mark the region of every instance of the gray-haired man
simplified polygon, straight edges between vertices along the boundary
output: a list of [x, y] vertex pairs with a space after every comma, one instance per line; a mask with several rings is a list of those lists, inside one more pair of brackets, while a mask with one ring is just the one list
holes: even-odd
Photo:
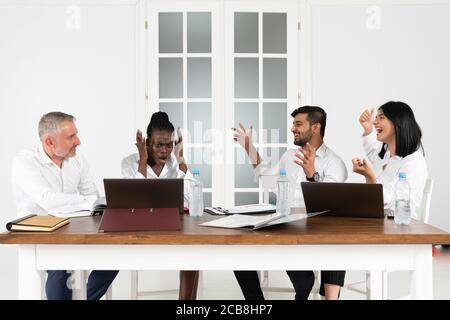
[[[12, 170], [12, 185], [19, 215], [36, 214], [46, 214], [50, 212], [69, 212], [82, 209], [91, 209], [98, 196], [98, 192], [90, 174], [86, 160], [75, 152], [80, 143], [74, 117], [61, 112], [51, 112], [42, 116], [39, 123], [39, 135], [41, 143], [37, 148], [20, 152], [13, 161]], [[48, 299], [72, 299], [72, 290], [67, 286], [69, 275], [65, 270], [47, 271], [46, 294]], [[87, 298], [91, 300], [100, 299], [104, 294], [116, 276], [119, 271], [92, 271], [89, 277], [87, 289]]]

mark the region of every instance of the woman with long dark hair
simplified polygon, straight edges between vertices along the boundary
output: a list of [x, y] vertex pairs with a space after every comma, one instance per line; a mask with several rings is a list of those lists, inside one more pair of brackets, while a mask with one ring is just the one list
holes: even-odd
[[422, 133], [412, 110], [406, 103], [390, 101], [379, 107], [375, 118], [374, 111], [365, 110], [360, 117], [359, 121], [364, 130], [363, 137], [363, 146], [369, 161], [359, 158], [352, 159], [353, 171], [364, 176], [367, 183], [379, 183], [383, 185], [383, 195], [385, 208], [392, 208], [396, 183], [397, 183], [400, 171], [406, 174], [406, 178], [411, 188], [410, 198], [412, 218], [418, 218], [416, 211], [420, 206], [423, 192], [428, 174], [427, 168], [424, 156], [424, 150], [421, 139]]
[[[126, 157], [122, 162], [122, 174], [124, 178], [147, 178], [151, 179], [176, 178], [184, 178], [186, 182], [184, 186], [184, 193], [185, 207], [189, 201], [190, 193], [190, 188], [188, 180], [193, 178], [184, 160], [181, 133], [179, 128], [177, 134], [178, 138], [174, 140], [174, 133], [175, 129], [168, 116], [165, 112], [157, 112], [152, 115], [151, 120], [147, 128], [147, 139], [143, 137], [142, 132], [138, 130], [136, 136], [136, 146], [139, 152]], [[196, 296], [198, 280], [198, 271], [180, 271], [180, 284], [179, 299], [186, 300], [195, 300]]]

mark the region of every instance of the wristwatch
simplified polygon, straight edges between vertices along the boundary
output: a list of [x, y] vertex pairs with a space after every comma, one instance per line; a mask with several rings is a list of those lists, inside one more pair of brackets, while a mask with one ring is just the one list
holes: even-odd
[[312, 177], [306, 177], [306, 180], [310, 182], [319, 182], [320, 176], [318, 172], [315, 172]]

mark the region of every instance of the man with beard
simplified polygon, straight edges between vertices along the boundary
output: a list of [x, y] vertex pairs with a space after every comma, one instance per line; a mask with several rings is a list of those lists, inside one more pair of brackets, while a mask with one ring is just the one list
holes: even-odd
[[[286, 169], [286, 175], [292, 186], [299, 186], [302, 181], [317, 182], [344, 182], [347, 178], [347, 171], [344, 163], [323, 141], [326, 124], [326, 113], [322, 108], [315, 106], [303, 106], [293, 111], [290, 115], [294, 118], [291, 130], [294, 136], [294, 143], [298, 148], [287, 150], [282, 156], [279, 162], [273, 166], [263, 161], [251, 140], [252, 132], [252, 126], [248, 131], [241, 123], [239, 128], [231, 128], [234, 132], [234, 140], [244, 148], [254, 168], [254, 172], [257, 177], [261, 175], [278, 175], [280, 169]], [[251, 300], [263, 300], [264, 296], [260, 286], [259, 279], [256, 271], [235, 271], [235, 275], [246, 299]], [[320, 293], [327, 299], [335, 299], [339, 297], [340, 288], [344, 283], [345, 271], [322, 271]], [[295, 300], [307, 300], [314, 283], [314, 271], [286, 271], [296, 290]], [[294, 201], [304, 207], [303, 196], [301, 192], [296, 192]]]
[[[19, 153], [13, 161], [12, 170], [12, 183], [18, 211], [20, 215], [58, 213], [69, 213], [79, 210], [91, 210], [95, 201], [98, 197], [98, 191], [90, 174], [87, 161], [75, 150], [80, 144], [74, 116], [60, 112], [51, 112], [42, 116], [39, 122], [38, 128], [41, 144], [36, 148]], [[47, 270], [48, 275], [45, 288], [47, 299], [52, 300], [72, 300], [72, 291], [68, 284], [70, 274], [64, 270]], [[105, 294], [118, 272], [105, 270], [99, 271], [94, 270], [90, 273], [87, 285], [87, 300], [98, 300]]]

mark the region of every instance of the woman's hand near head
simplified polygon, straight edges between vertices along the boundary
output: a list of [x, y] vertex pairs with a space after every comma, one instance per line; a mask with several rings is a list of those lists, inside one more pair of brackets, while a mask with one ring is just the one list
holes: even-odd
[[175, 142], [174, 153], [179, 165], [179, 169], [185, 173], [187, 172], [187, 165], [184, 159], [183, 145], [183, 141], [182, 132], [180, 128], [177, 128], [177, 138]]
[[145, 137], [143, 137], [141, 130], [137, 130], [136, 137], [136, 142], [135, 144], [138, 150], [139, 155], [138, 172], [140, 172], [145, 178], [147, 175], [147, 165], [148, 155], [147, 146], [147, 142]]
[[148, 158], [148, 154], [146, 142], [146, 138], [144, 137], [143, 136], [141, 131], [139, 130], [137, 130], [136, 137], [136, 142], [135, 144], [138, 150], [139, 156], [140, 161], [142, 161], [146, 163]]
[[365, 109], [359, 118], [359, 122], [363, 128], [364, 132], [363, 135], [365, 136], [370, 134], [373, 130], [373, 126], [375, 115], [375, 111], [376, 110], [372, 109], [370, 111], [367, 109]]
[[177, 138], [175, 141], [174, 154], [179, 162], [182, 160], [184, 161], [183, 150], [183, 141], [182, 132], [180, 128], [177, 128]]

